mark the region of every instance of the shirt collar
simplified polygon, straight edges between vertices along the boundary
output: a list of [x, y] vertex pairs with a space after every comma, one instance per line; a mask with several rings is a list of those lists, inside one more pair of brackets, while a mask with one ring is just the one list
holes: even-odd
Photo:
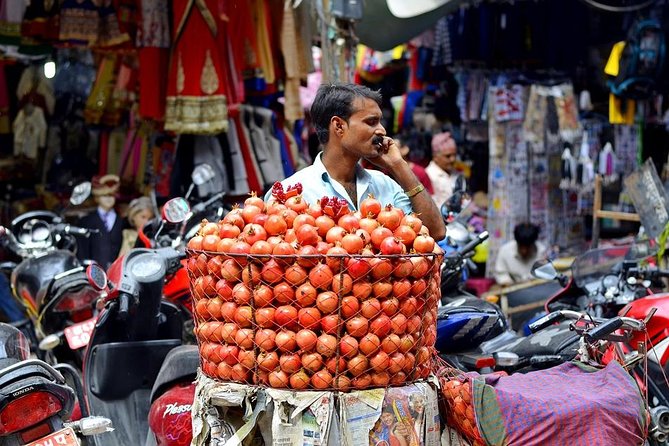
[[[330, 176], [327, 170], [322, 161], [323, 152], [319, 152], [314, 161], [313, 165], [316, 169], [322, 180], [330, 182]], [[358, 162], [356, 165], [356, 180], [359, 184], [361, 182], [366, 184], [370, 181], [371, 175]]]

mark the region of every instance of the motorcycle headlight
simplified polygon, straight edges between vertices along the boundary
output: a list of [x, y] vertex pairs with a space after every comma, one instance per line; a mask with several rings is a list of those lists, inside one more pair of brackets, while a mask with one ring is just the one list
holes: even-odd
[[166, 274], [165, 262], [158, 256], [152, 253], [144, 253], [131, 259], [128, 268], [135, 279], [141, 282], [151, 282]]

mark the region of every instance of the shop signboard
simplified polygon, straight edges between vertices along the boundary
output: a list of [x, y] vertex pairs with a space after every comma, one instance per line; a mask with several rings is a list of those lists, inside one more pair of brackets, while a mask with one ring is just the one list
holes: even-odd
[[641, 167], [625, 178], [624, 183], [626, 192], [633, 203], [637, 213], [644, 228], [649, 237], [656, 238], [660, 235], [669, 221], [669, 199], [657, 172], [655, 166], [650, 157]]

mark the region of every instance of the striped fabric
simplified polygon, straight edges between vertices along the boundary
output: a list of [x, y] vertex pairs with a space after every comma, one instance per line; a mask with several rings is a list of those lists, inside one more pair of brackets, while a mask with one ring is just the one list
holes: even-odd
[[646, 429], [646, 412], [638, 387], [629, 374], [616, 362], [612, 362], [605, 368], [600, 370], [574, 363], [568, 363], [543, 371], [507, 376], [491, 375], [473, 377], [473, 397], [478, 426], [482, 435], [489, 445], [500, 446], [543, 446], [640, 445], [644, 443], [643, 436]]

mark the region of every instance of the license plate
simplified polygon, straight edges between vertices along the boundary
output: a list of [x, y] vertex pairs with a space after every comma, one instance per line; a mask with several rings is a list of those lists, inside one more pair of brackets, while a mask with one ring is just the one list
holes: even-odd
[[80, 446], [80, 443], [75, 433], [72, 428], [65, 428], [26, 445], [27, 446]]
[[92, 318], [88, 320], [68, 327], [64, 329], [64, 333], [69, 346], [73, 350], [79, 349], [88, 345], [90, 338], [95, 326], [96, 318]]

